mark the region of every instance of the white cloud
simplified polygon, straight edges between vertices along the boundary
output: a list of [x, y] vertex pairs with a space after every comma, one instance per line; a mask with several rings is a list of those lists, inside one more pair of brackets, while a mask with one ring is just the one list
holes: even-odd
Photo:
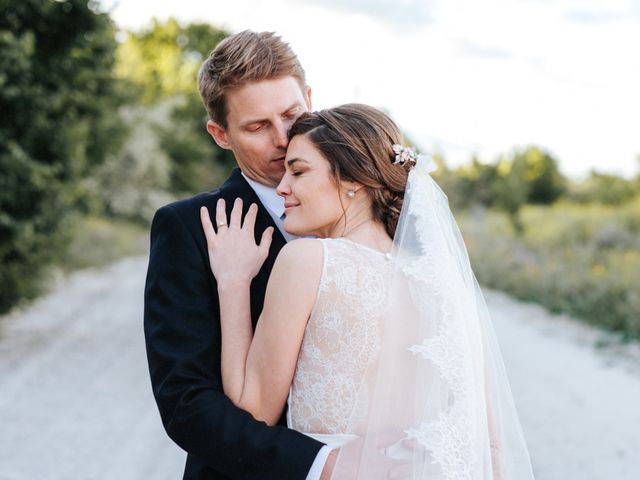
[[433, 3], [425, 0], [300, 0], [304, 3], [315, 5], [321, 5], [325, 8], [366, 15], [382, 23], [389, 24], [399, 31], [412, 30], [421, 26], [427, 23], [431, 20], [430, 9]]

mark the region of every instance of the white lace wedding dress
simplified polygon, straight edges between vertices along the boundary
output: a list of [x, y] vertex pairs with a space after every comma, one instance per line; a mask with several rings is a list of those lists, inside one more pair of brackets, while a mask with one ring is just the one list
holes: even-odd
[[463, 239], [448, 206], [447, 197], [430, 176], [435, 164], [422, 158], [410, 172], [391, 255], [385, 254], [345, 239], [321, 239], [324, 251], [323, 268], [316, 301], [308, 322], [288, 400], [288, 426], [335, 447], [341, 446], [334, 472], [339, 471], [337, 478], [364, 480], [379, 478], [390, 458], [410, 462], [413, 480], [534, 480], [532, 468], [490, 316], [470, 264]]
[[[339, 446], [360, 433], [360, 429], [353, 418], [366, 420], [366, 398], [368, 391], [367, 384], [373, 382], [373, 378], [366, 378], [367, 369], [376, 361], [379, 350], [382, 317], [387, 297], [386, 287], [391, 270], [391, 264], [388, 255], [343, 238], [321, 240], [324, 251], [323, 268], [316, 300], [306, 328], [288, 402], [288, 426], [333, 446]], [[354, 412], [355, 405], [360, 405], [361, 412]]]

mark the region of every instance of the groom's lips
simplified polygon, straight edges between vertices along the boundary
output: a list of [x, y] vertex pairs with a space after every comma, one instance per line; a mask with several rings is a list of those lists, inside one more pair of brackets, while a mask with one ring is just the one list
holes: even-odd
[[280, 167], [281, 166], [284, 166], [284, 162], [285, 158], [283, 155], [283, 157], [279, 157], [272, 160], [272, 162], [278, 163]]

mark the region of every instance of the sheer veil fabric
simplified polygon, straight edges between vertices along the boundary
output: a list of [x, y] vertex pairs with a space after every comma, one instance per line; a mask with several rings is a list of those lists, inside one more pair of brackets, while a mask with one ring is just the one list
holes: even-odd
[[[499, 348], [482, 294], [471, 268], [464, 242], [449, 208], [447, 197], [431, 177], [435, 165], [429, 157], [421, 155], [409, 175], [404, 202], [391, 254], [393, 265], [377, 360], [369, 367], [347, 431], [359, 437], [341, 447], [332, 479], [366, 479], [387, 478], [388, 466], [393, 465], [406, 473], [402, 478], [438, 480], [533, 480], [532, 469]], [[363, 423], [362, 411], [368, 412]]]

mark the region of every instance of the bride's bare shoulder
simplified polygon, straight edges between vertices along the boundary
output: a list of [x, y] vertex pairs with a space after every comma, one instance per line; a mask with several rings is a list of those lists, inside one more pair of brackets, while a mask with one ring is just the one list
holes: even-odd
[[286, 310], [292, 315], [299, 310], [301, 319], [305, 322], [313, 305], [322, 274], [323, 264], [323, 250], [322, 241], [315, 239], [298, 239], [288, 243], [280, 251], [272, 270], [267, 288], [267, 298], [265, 302], [265, 310], [268, 314], [273, 308], [277, 312], [280, 300], [286, 304]]
[[321, 240], [312, 238], [302, 238], [288, 242], [280, 251], [277, 258], [276, 263], [285, 264], [290, 268], [300, 268], [317, 266], [322, 264], [323, 256], [323, 248]]
[[296, 289], [308, 287], [313, 291], [322, 273], [323, 257], [323, 247], [320, 239], [304, 238], [294, 240], [289, 242], [280, 250], [271, 274], [271, 279], [280, 283], [282, 282]]

